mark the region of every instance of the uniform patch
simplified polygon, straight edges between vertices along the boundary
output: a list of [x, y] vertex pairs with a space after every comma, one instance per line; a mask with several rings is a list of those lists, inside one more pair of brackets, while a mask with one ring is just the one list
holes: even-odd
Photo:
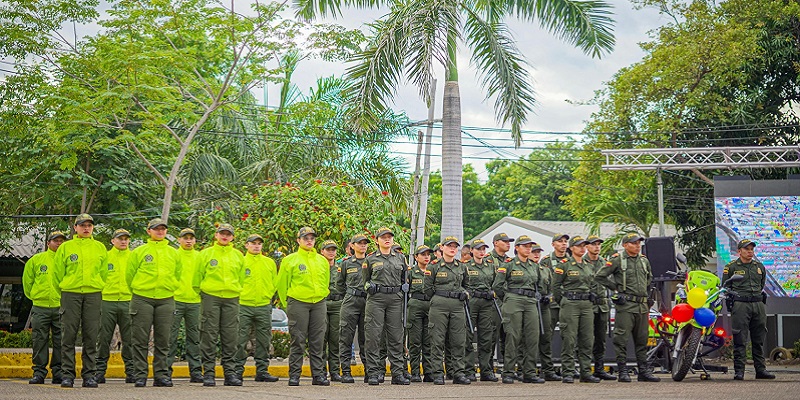
[[424, 270], [424, 274], [425, 276], [429, 276], [431, 275], [431, 271], [427, 270], [425, 272]]
[[612, 266], [612, 262], [608, 261], [605, 263], [606, 268], [607, 267], [608, 267]]
[[437, 272], [436, 277], [439, 278], [446, 278], [448, 276], [447, 272], [443, 271], [441, 272]]
[[501, 267], [499, 268], [498, 268], [496, 272], [499, 273], [506, 273], [506, 269], [505, 267]]
[[736, 275], [744, 275], [747, 273], [743, 270], [737, 270], [733, 273]]
[[485, 259], [487, 263], [492, 263], [494, 262], [492, 258], [490, 257], [489, 257]]
[[729, 270], [727, 267], [723, 269], [723, 274], [728, 274]]
[[251, 272], [252, 271], [248, 268], [245, 269], [245, 274], [246, 276], [250, 276]]
[[384, 263], [382, 262], [376, 262], [371, 265], [374, 267], [384, 266], [383, 265]]
[[522, 271], [512, 271], [511, 276], [523, 276], [524, 274], [524, 272]]
[[209, 263], [210, 266], [215, 267], [218, 265], [218, 261], [215, 259], [211, 259]]
[[45, 265], [41, 265], [40, 268], [40, 272], [44, 273], [45, 272], [47, 271], [47, 266]]
[[506, 257], [505, 262], [511, 262], [512, 260], [512, 258], [507, 258]]
[[78, 260], [78, 255], [74, 253], [69, 256], [70, 261], [74, 262]]
[[569, 260], [566, 258], [563, 259], [559, 262], [564, 263], [565, 263]]
[[564, 272], [564, 270], [560, 268], [556, 268], [555, 267], [554, 272], [558, 274], [563, 274]]
[[300, 264], [298, 267], [298, 268], [301, 272], [305, 272], [307, 270], [307, 266], [303, 265], [305, 264]]
[[569, 271], [568, 274], [568, 276], [580, 276], [580, 272], [578, 271]]
[[363, 263], [362, 264], [362, 269], [366, 269], [368, 268], [368, 264], [365, 262]]
[[144, 257], [144, 261], [147, 262], [152, 262], [153, 260], [153, 256], [149, 254], [148, 254]]
[[341, 273], [341, 267], [339, 267], [341, 266], [337, 267], [337, 272], [340, 273]]
[[357, 273], [358, 269], [358, 268], [353, 267], [355, 268], [350, 268], [346, 269], [346, 273]]
[[469, 270], [468, 273], [468, 275], [472, 276], [476, 276], [480, 274], [479, 273], [478, 271]]
[[760, 274], [762, 274], [762, 271], [760, 267], [757, 268], [757, 273]]
[[412, 279], [412, 284], [421, 284], [423, 283], [423, 279]]
[[108, 271], [112, 271], [114, 269], [114, 265], [111, 263], [109, 263], [107, 267]]

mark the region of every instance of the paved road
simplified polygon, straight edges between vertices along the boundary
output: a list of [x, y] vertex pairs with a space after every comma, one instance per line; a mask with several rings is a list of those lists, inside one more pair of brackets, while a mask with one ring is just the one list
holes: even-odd
[[302, 378], [300, 387], [288, 387], [285, 378], [276, 383], [256, 383], [251, 380], [245, 380], [245, 386], [236, 388], [222, 386], [222, 381], [218, 379], [216, 388], [205, 388], [200, 384], [190, 384], [187, 379], [176, 379], [174, 388], [135, 388], [121, 380], [113, 379], [96, 389], [79, 388], [80, 380], [76, 381], [76, 389], [63, 389], [55, 385], [28, 385], [26, 380], [18, 379], [0, 380], [0, 399], [17, 399], [112, 400], [116, 399], [191, 400], [207, 399], [220, 400], [238, 400], [274, 398], [291, 399], [438, 399], [504, 399], [508, 398], [527, 399], [666, 399], [670, 400], [708, 398], [717, 400], [740, 399], [796, 399], [800, 397], [800, 373], [779, 373], [776, 381], [755, 381], [750, 374], [744, 382], [731, 381], [731, 375], [714, 374], [714, 380], [702, 381], [696, 376], [691, 376], [682, 382], [674, 382], [667, 376], [659, 383], [630, 383], [604, 382], [597, 384], [566, 384], [551, 382], [541, 385], [516, 383], [511, 385], [478, 382], [468, 386], [451, 385], [435, 386], [430, 383], [420, 383], [402, 387], [388, 384], [372, 387], [362, 383], [348, 384], [335, 383], [329, 387], [312, 386], [310, 378]]

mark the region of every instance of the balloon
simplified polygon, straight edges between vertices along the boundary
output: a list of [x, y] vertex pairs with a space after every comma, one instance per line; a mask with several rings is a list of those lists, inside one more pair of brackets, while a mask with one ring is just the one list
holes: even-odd
[[694, 310], [694, 318], [696, 322], [700, 325], [704, 327], [709, 327], [714, 324], [716, 319], [716, 315], [711, 309], [703, 307], [698, 309]]
[[672, 311], [672, 316], [676, 322], [681, 323], [687, 322], [693, 318], [695, 310], [688, 304], [684, 303], [675, 305]]
[[693, 308], [698, 309], [704, 306], [707, 300], [707, 296], [704, 290], [699, 287], [695, 287], [688, 292], [687, 296], [687, 300], [688, 304], [692, 306]]

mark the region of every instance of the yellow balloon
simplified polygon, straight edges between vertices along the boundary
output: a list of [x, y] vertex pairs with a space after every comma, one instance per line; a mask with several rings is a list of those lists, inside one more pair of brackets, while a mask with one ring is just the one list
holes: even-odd
[[689, 305], [696, 309], [701, 308], [704, 306], [707, 300], [707, 296], [705, 292], [702, 288], [697, 287], [692, 289], [688, 292], [687, 301]]

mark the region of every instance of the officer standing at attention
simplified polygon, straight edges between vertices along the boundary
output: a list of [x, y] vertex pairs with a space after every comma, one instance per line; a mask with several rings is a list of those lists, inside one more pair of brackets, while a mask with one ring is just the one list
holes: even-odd
[[276, 292], [277, 267], [274, 261], [262, 253], [264, 239], [258, 234], [252, 234], [247, 237], [245, 245], [247, 252], [244, 258], [244, 280], [239, 301], [239, 319], [238, 350], [236, 371], [238, 378], [242, 379], [244, 368], [248, 354], [246, 347], [250, 339], [251, 329], [255, 334], [254, 360], [256, 365], [255, 382], [275, 382], [279, 379], [269, 373], [270, 348], [272, 337], [272, 300]]
[[202, 386], [211, 387], [216, 386], [215, 377], [215, 366], [218, 338], [221, 348], [221, 362], [223, 369], [225, 386], [242, 386], [242, 380], [236, 375], [236, 355], [238, 346], [239, 300], [244, 280], [244, 255], [231, 244], [234, 238], [234, 228], [229, 224], [220, 224], [216, 230], [214, 244], [199, 253], [193, 288], [200, 292], [202, 316], [200, 346], [204, 377]]
[[466, 363], [467, 375], [470, 380], [475, 380], [475, 364], [478, 364], [480, 371], [480, 381], [498, 382], [492, 368], [492, 341], [495, 330], [495, 321], [499, 318], [494, 304], [494, 295], [492, 291], [492, 286], [496, 272], [496, 263], [494, 257], [486, 257], [488, 245], [481, 239], [475, 239], [470, 243], [471, 247], [472, 259], [466, 264], [466, 268], [468, 277], [467, 286], [470, 296], [469, 302], [472, 324], [477, 330], [477, 352], [472, 348], [473, 332], [467, 332], [466, 339]]
[[[419, 245], [415, 251], [414, 258], [417, 263], [410, 269], [410, 298], [408, 302], [408, 318], [406, 326], [407, 331], [410, 367], [412, 376], [410, 382], [433, 382], [431, 358], [431, 349], [430, 336], [428, 330], [430, 302], [430, 297], [424, 293], [424, 279], [431, 257], [432, 251], [427, 245]], [[420, 363], [422, 363], [423, 379], [420, 373]]]
[[[508, 237], [507, 233], [499, 233], [494, 235], [493, 240], [493, 249], [489, 254], [494, 261], [495, 269], [500, 268], [508, 257], [506, 253], [510, 250], [511, 244], [515, 239]], [[496, 352], [498, 361], [504, 364], [503, 355], [505, 348], [505, 337], [503, 324], [500, 316], [497, 316], [494, 322], [495, 330], [493, 338], [493, 348]], [[502, 308], [502, 300], [498, 298], [497, 301]]]
[[[502, 313], [506, 336], [505, 343], [504, 365], [502, 383], [507, 384], [514, 384], [515, 366], [513, 360], [523, 360], [520, 366], [523, 373], [523, 383], [544, 383], [544, 380], [536, 376], [536, 361], [538, 357], [538, 344], [540, 331], [537, 304], [540, 298], [538, 291], [539, 277], [539, 266], [529, 259], [534, 242], [529, 236], [523, 235], [517, 238], [515, 245], [516, 256], [512, 258], [507, 258], [498, 269], [493, 285], [493, 289], [498, 297], [503, 299]], [[518, 353], [521, 348], [523, 356], [519, 358]]]
[[172, 365], [177, 354], [179, 332], [182, 320], [184, 322], [185, 354], [189, 369], [191, 383], [203, 383], [203, 379], [200, 349], [200, 325], [201, 299], [199, 291], [195, 290], [193, 286], [199, 252], [195, 250], [196, 238], [194, 230], [190, 228], [185, 228], [180, 231], [178, 239], [179, 247], [178, 251], [181, 262], [181, 274], [174, 297], [175, 301], [175, 311], [170, 338], [170, 352], [168, 358], [170, 376], [172, 376]]
[[324, 354], [327, 362], [327, 366], [331, 381], [337, 382], [341, 382], [339, 354], [339, 342], [340, 316], [343, 294], [336, 290], [336, 283], [341, 269], [341, 265], [336, 263], [336, 256], [338, 247], [334, 241], [330, 240], [325, 240], [321, 247], [321, 253], [328, 262], [330, 271], [329, 289], [330, 293], [326, 299], [327, 319], [328, 320], [324, 346]]
[[[559, 381], [563, 378], [555, 372], [552, 360], [552, 346], [551, 348], [552, 335], [554, 328], [550, 305], [553, 301], [553, 270], [543, 264], [539, 263], [539, 272], [540, 276], [538, 288], [541, 296], [540, 301], [540, 311], [542, 315], [541, 319], [543, 328], [540, 332], [539, 345], [538, 347], [539, 351], [540, 372], [539, 377], [547, 381]], [[541, 258], [543, 250], [539, 244], [533, 244], [530, 259], [537, 263]]]
[[[353, 342], [357, 333], [360, 357], [364, 366], [366, 363], [364, 321], [365, 306], [367, 294], [362, 284], [361, 267], [364, 262], [369, 241], [365, 234], [355, 234], [349, 242], [354, 254], [343, 259], [340, 265], [341, 270], [337, 277], [336, 288], [338, 293], [345, 293], [340, 310], [339, 353], [339, 359], [342, 372], [342, 383], [355, 383], [351, 373], [351, 362], [353, 354]], [[365, 380], [367, 379], [365, 370]]]
[[[549, 299], [544, 301], [549, 303], [549, 323], [544, 323], [544, 332], [541, 336], [540, 340], [541, 362], [541, 368], [545, 381], [561, 381], [563, 377], [556, 372], [552, 359], [552, 338], [559, 320], [560, 305], [555, 301], [549, 301], [551, 298], [543, 297]], [[569, 243], [569, 235], [560, 233], [553, 236], [552, 241], [553, 252], [543, 258], [539, 263], [542, 268], [549, 268], [548, 275], [552, 278], [554, 269], [567, 263], [568, 260], [566, 251]], [[564, 371], [562, 365], [562, 375], [573, 374], [573, 371]], [[552, 295], [552, 290], [547, 292]], [[543, 312], [543, 320], [545, 315]]]
[[734, 349], [734, 380], [743, 380], [746, 360], [746, 340], [749, 333], [752, 346], [752, 356], [756, 374], [755, 379], [775, 379], [775, 375], [766, 370], [763, 346], [766, 334], [766, 316], [765, 307], [767, 295], [764, 291], [767, 271], [762, 263], [755, 259], [754, 249], [757, 244], [749, 239], [745, 239], [738, 242], [737, 249], [739, 257], [724, 267], [722, 280], [724, 281], [735, 275], [743, 275], [745, 279], [731, 283], [731, 290], [737, 294], [726, 303], [731, 314]]
[[[62, 379], [61, 356], [61, 323], [59, 318], [60, 292], [53, 281], [54, 259], [58, 248], [66, 239], [65, 234], [59, 231], [54, 231], [47, 237], [46, 250], [33, 256], [25, 263], [22, 282], [25, 296], [31, 300], [33, 304], [31, 311], [32, 361], [33, 377], [29, 380], [29, 384], [44, 384], [47, 373], [47, 365], [49, 360], [53, 384], [60, 384]], [[47, 349], [52, 337], [52, 357]]]
[[[607, 331], [609, 326], [609, 319], [610, 307], [608, 303], [608, 289], [593, 279], [592, 287], [592, 291], [595, 295], [594, 305], [593, 309], [594, 315], [594, 334], [592, 355], [594, 364], [594, 376], [603, 380], [616, 380], [616, 378], [605, 370], [604, 363]], [[600, 256], [601, 245], [603, 241], [599, 236], [593, 235], [587, 236], [586, 253], [583, 258], [584, 262], [592, 265], [595, 274], [599, 270], [605, 265], [606, 261], [604, 257]]]
[[277, 288], [280, 300], [287, 312], [291, 342], [289, 358], [289, 386], [298, 386], [307, 342], [308, 346], [308, 354], [312, 375], [312, 385], [330, 386], [330, 382], [326, 376], [323, 356], [326, 325], [326, 316], [327, 310], [325, 302], [329, 294], [330, 268], [328, 261], [315, 250], [316, 233], [311, 227], [302, 227], [297, 234], [298, 250], [284, 258], [278, 276]]
[[[565, 371], [575, 371], [575, 350], [577, 345], [580, 378], [580, 382], [599, 383], [600, 379], [591, 374], [591, 353], [593, 342], [594, 322], [593, 307], [594, 295], [591, 290], [594, 279], [594, 268], [589, 264], [583, 262], [583, 256], [586, 251], [586, 241], [580, 236], [571, 237], [569, 244], [572, 253], [567, 263], [554, 269], [554, 277], [553, 286], [554, 300], [561, 305], [560, 322], [562, 338], [561, 360]], [[572, 375], [565, 374], [562, 379], [562, 383], [573, 383], [574, 379]]]
[[165, 387], [172, 387], [173, 383], [169, 374], [168, 354], [170, 345], [169, 341], [175, 308], [173, 297], [181, 275], [181, 265], [178, 251], [166, 241], [167, 225], [161, 218], [155, 218], [148, 223], [147, 230], [149, 238], [147, 243], [136, 248], [130, 255], [125, 277], [133, 294], [130, 304], [132, 347], [134, 366], [135, 387], [146, 387], [148, 371], [148, 353], [150, 334], [152, 326], [154, 347], [153, 370], [154, 381], [152, 386]]
[[87, 214], [81, 214], [76, 217], [74, 225], [75, 235], [72, 239], [63, 243], [58, 249], [54, 258], [54, 284], [61, 290], [61, 301], [60, 318], [62, 326], [61, 350], [62, 354], [62, 380], [61, 387], [69, 388], [73, 387], [75, 376], [75, 347], [78, 331], [80, 327], [83, 343], [91, 344], [83, 347], [81, 375], [83, 379], [82, 387], [97, 388], [96, 373], [97, 340], [100, 328], [102, 293], [107, 275], [107, 251], [104, 245], [92, 237], [94, 227], [93, 218]]
[[392, 384], [408, 385], [411, 381], [404, 376], [405, 367], [403, 342], [404, 332], [402, 321], [404, 289], [407, 285], [407, 263], [402, 254], [392, 251], [394, 235], [390, 228], [382, 227], [375, 233], [379, 250], [367, 256], [362, 266], [362, 285], [368, 293], [365, 310], [365, 321], [368, 380], [369, 385], [378, 385], [380, 376], [385, 375], [385, 362], [381, 363], [381, 349], [385, 334], [388, 356], [391, 366]]
[[626, 343], [629, 336], [633, 339], [639, 371], [638, 381], [659, 382], [660, 378], [654, 376], [650, 370], [646, 361], [648, 330], [648, 290], [652, 281], [652, 275], [650, 263], [645, 256], [640, 254], [641, 250], [641, 243], [644, 239], [635, 233], [629, 233], [622, 238], [624, 250], [622, 254], [615, 253], [596, 274], [596, 280], [616, 293], [612, 297], [616, 307], [614, 334], [613, 340], [619, 372], [618, 382], [631, 382], [627, 367]]
[[126, 273], [129, 257], [131, 253], [129, 248], [130, 240], [130, 233], [124, 229], [118, 229], [113, 232], [111, 242], [113, 246], [108, 252], [108, 274], [102, 294], [101, 325], [98, 340], [97, 374], [96, 378], [98, 385], [106, 382], [105, 375], [110, 354], [110, 345], [116, 325], [119, 326], [120, 335], [122, 343], [122, 359], [124, 363], [126, 378], [126, 383], [134, 383], [134, 363], [132, 357], [132, 348], [130, 302], [132, 295], [130, 288], [126, 280]]

